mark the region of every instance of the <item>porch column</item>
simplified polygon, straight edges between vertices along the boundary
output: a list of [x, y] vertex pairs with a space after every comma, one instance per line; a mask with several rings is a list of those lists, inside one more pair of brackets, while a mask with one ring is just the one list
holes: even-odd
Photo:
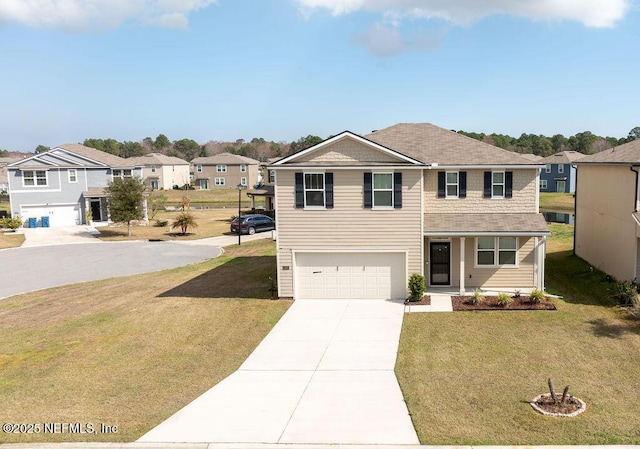
[[533, 276], [533, 286], [537, 288], [538, 284], [539, 275], [540, 241], [540, 237], [534, 237], [534, 262], [533, 269], [534, 267]]
[[148, 199], [147, 195], [144, 195], [143, 198], [143, 214], [144, 214], [143, 218], [146, 225], [150, 224], [149, 223], [148, 214]]
[[465, 237], [460, 237], [460, 256], [459, 283], [460, 295], [463, 296], [465, 295]]

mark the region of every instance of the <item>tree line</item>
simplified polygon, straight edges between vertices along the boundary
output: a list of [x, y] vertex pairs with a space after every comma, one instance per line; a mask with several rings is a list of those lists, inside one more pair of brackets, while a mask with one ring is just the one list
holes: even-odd
[[[172, 141], [164, 134], [159, 134], [156, 138], [146, 137], [140, 142], [125, 141], [121, 142], [111, 138], [104, 139], [90, 138], [84, 140], [83, 145], [125, 158], [140, 156], [153, 152], [161, 153], [190, 161], [195, 158], [211, 156], [224, 152], [240, 155], [261, 161], [265, 161], [271, 158], [282, 157], [307, 148], [322, 142], [324, 139], [318, 136], [309, 134], [291, 142], [282, 142], [268, 141], [263, 138], [257, 137], [250, 140], [238, 139], [234, 142], [210, 141], [202, 145], [191, 139], [186, 138]], [[517, 138], [505, 134], [468, 132], [461, 130], [455, 132], [517, 153], [538, 155], [544, 157], [563, 151], [575, 151], [585, 154], [593, 154], [640, 138], [640, 126], [632, 128], [626, 137], [620, 138], [598, 136], [587, 130], [568, 137], [561, 134], [550, 136], [523, 133]], [[34, 153], [48, 151], [50, 147], [38, 145]]]

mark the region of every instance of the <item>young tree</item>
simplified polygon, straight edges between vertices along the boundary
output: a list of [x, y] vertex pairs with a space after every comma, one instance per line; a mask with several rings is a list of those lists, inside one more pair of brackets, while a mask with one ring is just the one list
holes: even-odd
[[165, 207], [168, 199], [167, 195], [163, 193], [154, 193], [149, 196], [148, 202], [148, 206], [150, 214], [150, 219], [154, 219], [156, 215], [159, 210]]
[[197, 224], [194, 217], [191, 213], [187, 211], [183, 211], [177, 216], [172, 224], [172, 227], [180, 227], [182, 235], [186, 235], [188, 228], [196, 228]]
[[109, 182], [108, 186], [105, 190], [108, 196], [110, 214], [112, 221], [120, 223], [127, 223], [128, 231], [128, 236], [131, 236], [131, 221], [136, 220], [141, 220], [144, 216], [143, 203], [145, 188], [143, 180], [136, 177], [129, 177], [127, 178], [117, 178]]

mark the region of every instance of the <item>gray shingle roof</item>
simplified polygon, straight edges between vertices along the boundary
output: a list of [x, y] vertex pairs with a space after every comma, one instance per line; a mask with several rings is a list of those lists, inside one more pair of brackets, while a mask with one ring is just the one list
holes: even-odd
[[363, 137], [398, 152], [427, 164], [436, 163], [440, 165], [535, 165], [536, 163], [518, 154], [465, 136], [436, 126], [429, 123], [401, 123], [390, 127], [376, 131]]
[[188, 161], [181, 159], [177, 157], [168, 156], [160, 153], [150, 153], [143, 156], [137, 157], [128, 158], [127, 160], [138, 165], [189, 165]]
[[577, 160], [578, 160], [586, 156], [582, 153], [574, 151], [562, 151], [547, 157], [539, 161], [540, 163], [549, 164], [570, 164]]
[[470, 214], [466, 213], [454, 214], [436, 214], [428, 213], [424, 215], [424, 225], [425, 233], [455, 233], [459, 234], [464, 233], [471, 235], [478, 233], [490, 233], [494, 234], [505, 233], [549, 233], [549, 229], [543, 215], [534, 213], [510, 214]]
[[110, 167], [123, 168], [137, 166], [134, 163], [118, 156], [79, 144], [69, 143], [71, 144], [64, 144], [53, 148], [48, 151], [53, 151], [57, 148], [61, 148], [84, 157], [104, 164]]
[[579, 164], [640, 164], [640, 139], [637, 139], [625, 144], [582, 158], [575, 163]]
[[239, 165], [243, 164], [252, 165], [258, 165], [259, 161], [254, 159], [243, 156], [237, 155], [231, 153], [225, 152], [213, 156], [196, 158], [191, 161], [192, 164], [212, 165], [215, 164]]

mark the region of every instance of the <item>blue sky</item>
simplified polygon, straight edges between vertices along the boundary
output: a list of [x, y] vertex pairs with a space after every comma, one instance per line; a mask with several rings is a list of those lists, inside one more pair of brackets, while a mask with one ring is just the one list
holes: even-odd
[[191, 138], [199, 142], [260, 138], [287, 142], [309, 134], [327, 137], [347, 129], [362, 134], [401, 122], [429, 122], [450, 129], [514, 135], [524, 133], [572, 135], [587, 129], [599, 135], [621, 137], [640, 124], [640, 57], [640, 6], [632, 0], [247, 0], [1, 0], [0, 11], [0, 148], [15, 151], [33, 151], [38, 144], [50, 146], [97, 137], [137, 141], [163, 133], [173, 140]]

